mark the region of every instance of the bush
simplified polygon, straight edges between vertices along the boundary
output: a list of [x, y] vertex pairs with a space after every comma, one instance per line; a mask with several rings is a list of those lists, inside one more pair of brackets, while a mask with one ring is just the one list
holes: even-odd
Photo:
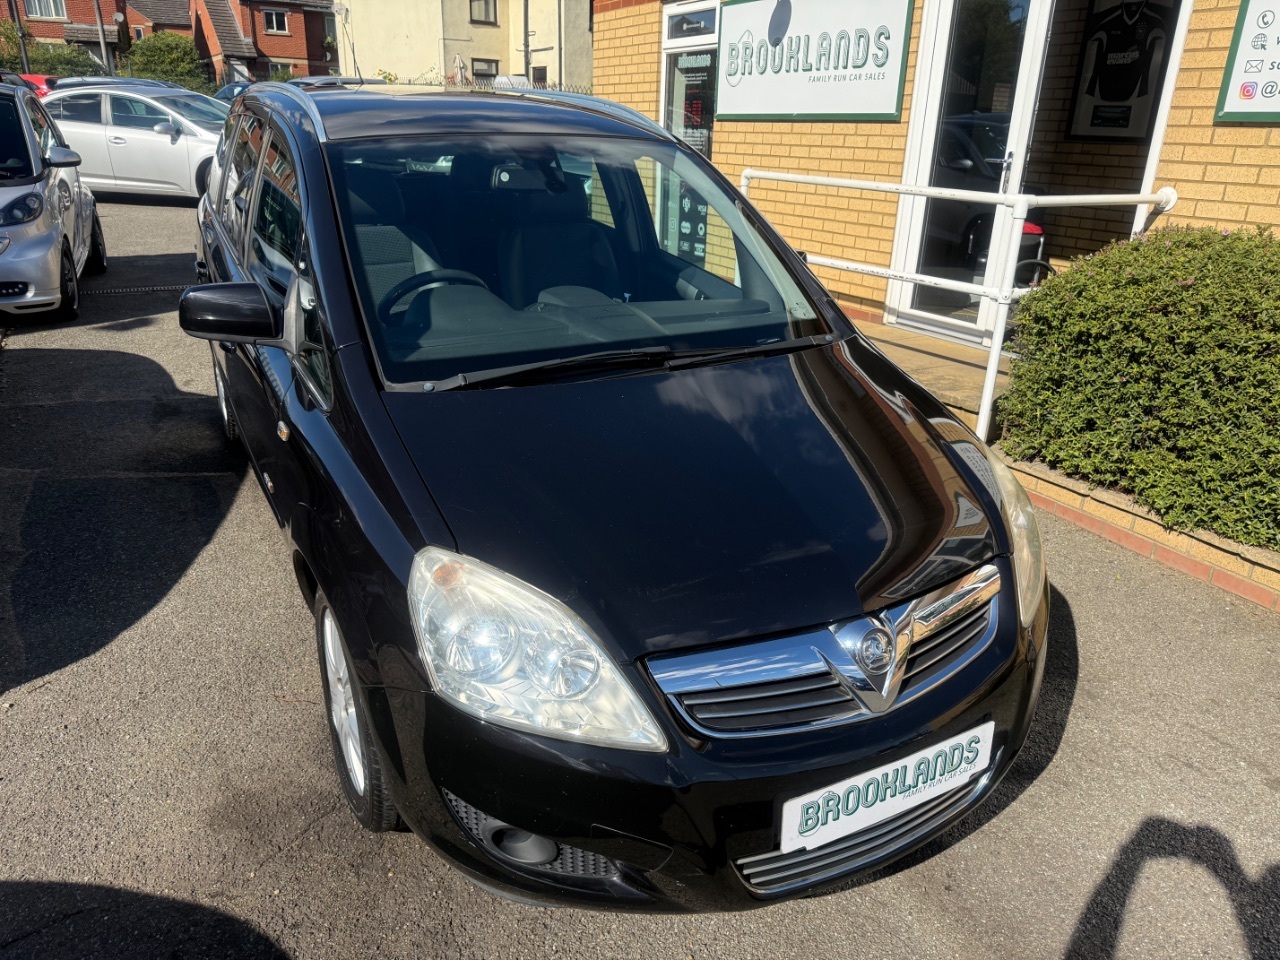
[[287, 66], [275, 65], [270, 68], [269, 81], [285, 83], [292, 79], [294, 75], [292, 69]]
[[1006, 450], [1015, 457], [1041, 460], [1071, 475], [1122, 490], [1158, 513], [1170, 527], [1207, 529], [1239, 542], [1280, 550], [1280, 241], [1265, 232], [1174, 228], [1154, 232], [1136, 240], [1112, 244], [1094, 256], [1081, 258], [1025, 299], [1019, 309], [1010, 390], [1002, 402]]
[[[73, 44], [60, 45], [35, 43], [28, 36], [27, 49], [30, 72], [36, 74], [46, 74], [63, 77], [70, 76], [96, 76], [105, 73], [103, 66], [81, 47]], [[19, 41], [15, 24], [8, 20], [0, 20], [0, 68], [19, 72], [22, 68]]]
[[133, 43], [126, 59], [126, 73], [135, 77], [170, 81], [196, 91], [207, 93], [211, 91], [207, 72], [199, 57], [194, 40], [190, 37], [175, 33], [162, 31], [147, 36]]

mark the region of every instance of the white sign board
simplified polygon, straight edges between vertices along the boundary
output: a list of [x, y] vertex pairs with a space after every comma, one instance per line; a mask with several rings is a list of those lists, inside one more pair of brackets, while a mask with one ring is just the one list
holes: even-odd
[[1280, 0], [1242, 0], [1214, 120], [1227, 121], [1280, 122]]
[[727, 0], [721, 7], [716, 120], [755, 119], [819, 120], [824, 119], [899, 121], [914, 0]]

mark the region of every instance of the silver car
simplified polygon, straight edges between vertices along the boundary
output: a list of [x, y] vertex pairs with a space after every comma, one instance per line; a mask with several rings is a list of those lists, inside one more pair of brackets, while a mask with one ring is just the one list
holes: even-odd
[[201, 196], [208, 185], [210, 162], [229, 109], [223, 102], [186, 90], [122, 84], [57, 91], [45, 98], [45, 105], [68, 141], [83, 159], [80, 175], [94, 190], [135, 194]]
[[37, 315], [57, 321], [72, 321], [78, 314], [80, 273], [105, 270], [107, 259], [105, 243], [93, 196], [76, 171], [82, 159], [72, 151], [31, 90], [0, 84], [0, 317]]

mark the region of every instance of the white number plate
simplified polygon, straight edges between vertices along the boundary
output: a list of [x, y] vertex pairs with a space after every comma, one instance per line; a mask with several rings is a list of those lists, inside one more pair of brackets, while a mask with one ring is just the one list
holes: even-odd
[[860, 831], [919, 805], [936, 796], [960, 786], [982, 773], [990, 763], [994, 722], [986, 723], [894, 762], [788, 801], [783, 806], [781, 852], [814, 848]]

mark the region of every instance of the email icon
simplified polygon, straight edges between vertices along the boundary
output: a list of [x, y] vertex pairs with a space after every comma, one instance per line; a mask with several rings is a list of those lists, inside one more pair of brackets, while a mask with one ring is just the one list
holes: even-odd
[[1244, 73], [1261, 73], [1263, 68], [1264, 61], [1260, 59], [1255, 60], [1247, 60], [1245, 66]]

